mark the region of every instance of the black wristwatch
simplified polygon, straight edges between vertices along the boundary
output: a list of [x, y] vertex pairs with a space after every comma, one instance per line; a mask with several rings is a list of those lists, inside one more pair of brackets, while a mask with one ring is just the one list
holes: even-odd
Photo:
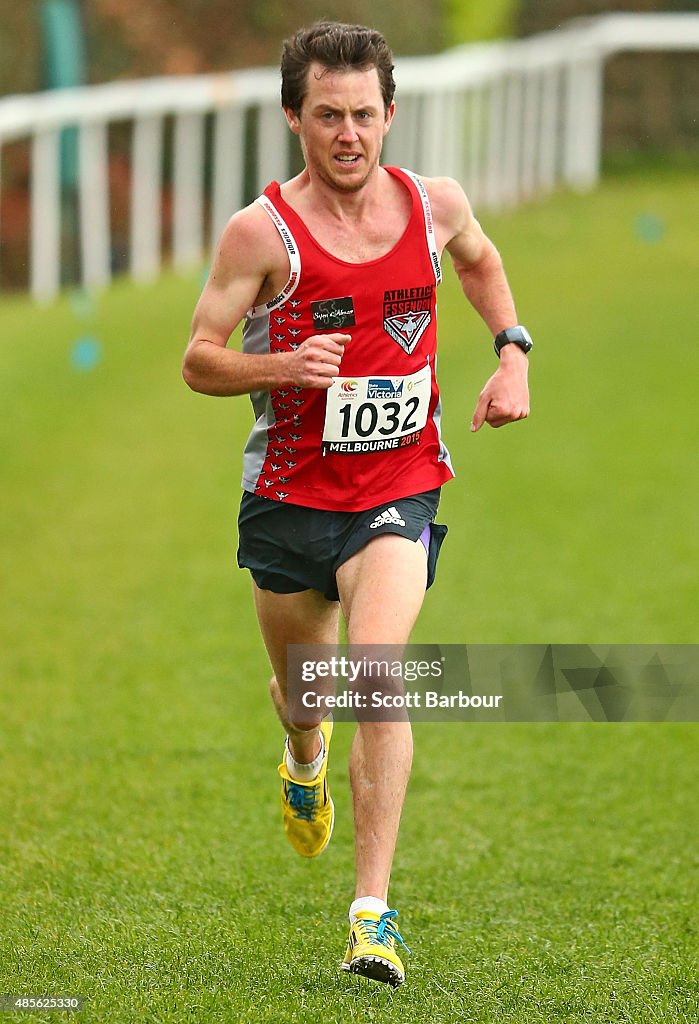
[[494, 339], [494, 349], [499, 358], [502, 347], [506, 345], [511, 344], [515, 344], [526, 354], [530, 352], [533, 346], [532, 340], [526, 328], [521, 325], [518, 325], [499, 332]]

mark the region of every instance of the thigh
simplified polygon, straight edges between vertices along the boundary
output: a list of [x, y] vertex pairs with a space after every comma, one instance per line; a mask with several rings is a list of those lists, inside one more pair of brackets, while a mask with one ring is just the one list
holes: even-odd
[[314, 591], [324, 594], [331, 600], [338, 601], [334, 578], [335, 562], [352, 529], [353, 514], [286, 504], [245, 492], [242, 499], [238, 523], [239, 532], [238, 565], [249, 570], [256, 586], [264, 591], [283, 595]]
[[408, 639], [423, 603], [427, 579], [427, 553], [420, 539], [413, 541], [392, 533], [386, 533], [373, 539], [339, 567], [336, 575], [341, 604], [347, 624], [348, 642], [352, 644], [405, 644]]
[[296, 593], [278, 593], [261, 589], [253, 581], [253, 591], [258, 621], [270, 661], [282, 693], [286, 696], [287, 672], [287, 645], [292, 644], [337, 644], [340, 606], [337, 602], [329, 601], [318, 591], [306, 590]]

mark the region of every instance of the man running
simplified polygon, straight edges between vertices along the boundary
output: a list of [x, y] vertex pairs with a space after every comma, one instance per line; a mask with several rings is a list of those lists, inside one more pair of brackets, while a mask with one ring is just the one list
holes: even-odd
[[[394, 115], [393, 57], [382, 35], [369, 28], [322, 21], [286, 40], [282, 57], [282, 106], [290, 129], [300, 140], [306, 167], [290, 181], [270, 184], [258, 201], [233, 216], [225, 229], [195, 314], [183, 371], [186, 382], [197, 392], [220, 396], [250, 394], [256, 419], [245, 449], [239, 529], [239, 564], [250, 569], [258, 621], [272, 667], [271, 696], [287, 736], [280, 772], [283, 824], [289, 841], [301, 856], [317, 857], [330, 840], [335, 816], [326, 778], [332, 720], [291, 722], [287, 704], [287, 645], [337, 642], [341, 609], [350, 645], [406, 644], [432, 579], [445, 528], [434, 523], [441, 486], [454, 475], [440, 431], [441, 405], [435, 372], [436, 298], [442, 252], [448, 251], [466, 296], [491, 331], [500, 361], [477, 400], [471, 427], [499, 426], [528, 416], [527, 355], [532, 342], [520, 324], [498, 252], [481, 229], [458, 182], [446, 178], [422, 179], [411, 172], [380, 165], [382, 144]], [[355, 839], [356, 885], [343, 969], [396, 986], [405, 981], [399, 946], [404, 945], [387, 901], [389, 879], [412, 757], [410, 723], [359, 721], [350, 757]], [[232, 331], [244, 320], [242, 353], [227, 347]]]

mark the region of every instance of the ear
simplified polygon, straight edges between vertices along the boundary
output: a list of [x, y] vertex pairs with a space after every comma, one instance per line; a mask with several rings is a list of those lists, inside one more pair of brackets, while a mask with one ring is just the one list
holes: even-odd
[[296, 114], [291, 108], [284, 107], [283, 110], [290, 130], [295, 134], [300, 134], [301, 126], [300, 118]]
[[393, 117], [395, 113], [395, 102], [392, 102], [386, 114], [384, 123], [383, 132], [384, 136], [388, 133]]

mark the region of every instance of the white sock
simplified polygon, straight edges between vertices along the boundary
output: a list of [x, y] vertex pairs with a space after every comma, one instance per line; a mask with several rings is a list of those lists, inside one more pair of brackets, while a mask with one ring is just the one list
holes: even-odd
[[322, 732], [319, 732], [321, 747], [320, 751], [316, 758], [310, 763], [301, 763], [296, 761], [293, 757], [290, 750], [288, 737], [286, 741], [286, 764], [287, 770], [292, 778], [296, 781], [301, 782], [309, 782], [314, 780], [320, 772], [325, 754], [325, 742]]
[[379, 898], [371, 896], [366, 896], [355, 899], [350, 906], [349, 911], [349, 916], [350, 924], [353, 924], [356, 919], [356, 915], [361, 911], [369, 911], [381, 915], [389, 910], [388, 904]]

